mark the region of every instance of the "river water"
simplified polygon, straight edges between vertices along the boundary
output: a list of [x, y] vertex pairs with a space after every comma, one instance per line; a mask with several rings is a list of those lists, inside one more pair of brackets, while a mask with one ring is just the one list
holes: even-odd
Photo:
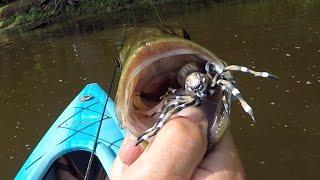
[[[257, 123], [253, 124], [237, 103], [233, 104], [231, 130], [248, 179], [320, 179], [320, 123], [319, 119], [320, 105], [320, 2], [315, 0], [272, 0], [270, 1], [249, 1], [242, 3], [204, 4], [161, 8], [160, 13], [167, 24], [181, 25], [189, 31], [192, 39], [211, 50], [230, 64], [245, 65], [254, 69], [271, 71], [280, 77], [280, 81], [270, 81], [236, 73], [238, 86], [244, 97], [254, 108]], [[87, 83], [96, 82], [105, 88], [109, 86], [116, 53], [117, 44], [121, 39], [123, 31], [123, 23], [127, 22], [128, 17], [133, 26], [145, 26], [159, 24], [153, 12], [138, 11], [117, 13], [110, 15], [81, 19], [21, 35], [0, 35], [0, 136], [1, 140], [0, 159], [0, 169], [1, 177], [12, 178], [41, 137], [68, 104]]]

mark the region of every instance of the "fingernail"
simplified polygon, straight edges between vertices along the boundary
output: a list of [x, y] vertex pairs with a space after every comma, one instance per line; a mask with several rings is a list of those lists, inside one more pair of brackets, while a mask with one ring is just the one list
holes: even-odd
[[143, 148], [139, 146], [135, 146], [136, 140], [136, 138], [132, 135], [128, 133], [125, 138], [121, 147], [119, 151], [119, 156], [122, 161], [123, 162], [128, 165], [132, 164], [141, 154], [143, 152]]

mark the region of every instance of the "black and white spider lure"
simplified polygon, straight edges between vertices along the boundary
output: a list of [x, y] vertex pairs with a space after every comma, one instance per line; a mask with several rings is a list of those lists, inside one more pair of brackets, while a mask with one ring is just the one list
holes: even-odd
[[[212, 63], [207, 62], [205, 66], [205, 73], [200, 72], [196, 71], [192, 72], [189, 72], [185, 79], [184, 84], [180, 83], [185, 87], [181, 89], [177, 89], [169, 88], [167, 94], [163, 98], [164, 103], [162, 107], [157, 113], [160, 113], [158, 121], [152, 127], [148, 129], [142, 134], [137, 138], [137, 145], [143, 141], [147, 140], [156, 134], [159, 129], [167, 122], [172, 115], [178, 112], [187, 107], [192, 106], [199, 106], [203, 100], [204, 102], [208, 95], [213, 96], [216, 91], [217, 86], [222, 88], [222, 90], [231, 93], [233, 97], [237, 99], [240, 103], [245, 112], [249, 114], [253, 121], [255, 122], [253, 111], [249, 104], [243, 99], [239, 90], [235, 86], [235, 81], [224, 75], [231, 71], [238, 71], [251, 74], [255, 76], [260, 77], [272, 79], [278, 79], [278, 77], [270, 73], [266, 72], [257, 72], [243, 66], [232, 65], [221, 68]], [[185, 71], [185, 68], [192, 69], [198, 69], [196, 68], [190, 68], [190, 66], [196, 67], [196, 64], [191, 63], [184, 66], [181, 71]], [[229, 106], [228, 102], [224, 101], [225, 112], [230, 112]]]

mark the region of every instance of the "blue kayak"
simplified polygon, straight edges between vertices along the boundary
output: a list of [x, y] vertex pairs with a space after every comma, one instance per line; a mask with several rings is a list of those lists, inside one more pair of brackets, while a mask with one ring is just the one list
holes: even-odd
[[98, 139], [97, 147], [95, 153], [95, 157], [93, 162], [90, 179], [96, 179], [93, 177], [103, 169], [107, 179], [110, 174], [111, 167], [116, 155], [123, 140], [124, 135], [124, 131], [119, 127], [115, 112], [114, 102], [109, 98], [105, 112], [102, 119], [103, 109], [108, 96], [104, 90], [99, 85], [94, 83], [86, 86], [69, 105], [57, 119], [49, 129], [22, 166], [15, 178], [16, 180], [25, 179], [56, 179], [55, 168], [55, 162], [61, 157], [67, 157], [71, 159], [73, 164], [77, 167], [78, 172], [84, 174], [89, 160], [90, 154], [93, 150], [93, 149], [100, 121], [102, 123], [101, 130]]

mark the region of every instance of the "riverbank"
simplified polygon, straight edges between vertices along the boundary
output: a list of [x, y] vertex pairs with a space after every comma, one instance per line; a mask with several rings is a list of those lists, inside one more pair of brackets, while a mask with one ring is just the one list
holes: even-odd
[[[97, 0], [91, 1], [69, 0], [17, 0], [4, 3], [0, 4], [0, 32], [6, 30], [14, 30], [18, 29], [24, 31], [28, 31], [39, 28], [68, 19], [80, 16], [96, 14], [103, 14], [122, 10], [130, 8], [141, 7], [150, 8], [155, 1], [155, 6], [164, 5], [171, 3], [178, 4], [184, 4], [198, 2], [209, 2], [205, 0], [160, 0], [156, 1], [150, 0]], [[220, 1], [218, 0], [211, 0], [214, 1]]]

